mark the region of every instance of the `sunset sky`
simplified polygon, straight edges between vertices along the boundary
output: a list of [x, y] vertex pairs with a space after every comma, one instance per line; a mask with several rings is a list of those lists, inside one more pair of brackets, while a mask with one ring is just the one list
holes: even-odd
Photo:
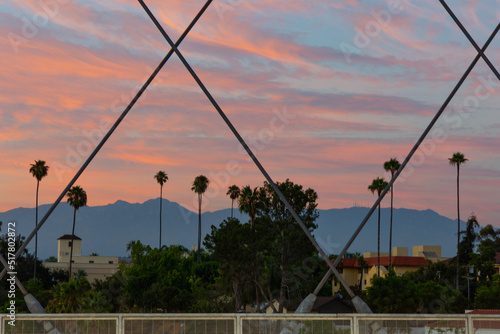
[[[290, 180], [316, 190], [320, 209], [371, 206], [376, 198], [366, 188], [376, 176], [391, 178], [382, 168], [384, 162], [395, 156], [402, 162], [477, 53], [437, 0], [353, 1], [215, 0], [179, 48], [239, 132], [249, 141], [250, 147], [275, 181]], [[136, 0], [3, 0], [0, 9], [0, 211], [35, 206], [36, 181], [27, 171], [35, 159], [45, 160], [50, 167], [49, 175], [40, 183], [40, 204], [52, 204], [101, 138], [168, 51], [169, 46]], [[152, 176], [161, 169], [169, 176], [163, 196], [195, 211], [196, 197], [190, 189], [195, 176], [203, 173], [212, 181], [204, 199], [206, 212], [230, 207], [230, 200], [225, 194], [229, 184], [261, 186], [264, 178], [239, 145], [237, 141], [175, 54], [77, 182], [86, 190], [91, 207], [121, 201], [142, 202], [159, 196], [159, 186]], [[474, 211], [480, 224], [500, 225], [500, 83], [481, 59], [395, 186], [395, 207], [431, 209], [450, 218], [456, 218], [456, 169], [447, 163], [453, 152], [461, 151], [470, 160], [461, 167], [461, 216], [464, 220]], [[499, 2], [457, 0], [448, 3], [481, 48], [500, 20]], [[145, 1], [175, 42], [205, 2], [199, 0]], [[500, 71], [500, 36], [496, 38], [485, 54]], [[382, 205], [391, 203], [388, 195]]]

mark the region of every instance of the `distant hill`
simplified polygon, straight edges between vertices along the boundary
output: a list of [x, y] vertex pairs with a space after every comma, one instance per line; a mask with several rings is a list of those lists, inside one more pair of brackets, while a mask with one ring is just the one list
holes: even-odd
[[[416, 210], [400, 208], [393, 211], [393, 238], [392, 247], [408, 247], [411, 256], [411, 247], [417, 245], [442, 245], [442, 257], [452, 257], [456, 255], [456, 233], [457, 225], [456, 221], [440, 215], [432, 210]], [[370, 209], [361, 206], [343, 209], [319, 210], [318, 228], [314, 233], [318, 242], [327, 253], [335, 254], [340, 252], [354, 233]], [[349, 252], [377, 251], [377, 211], [375, 211], [357, 238], [351, 246]], [[382, 208], [381, 213], [381, 252], [389, 252], [389, 234], [390, 208]], [[461, 220], [461, 229], [465, 229], [465, 223]]]
[[[141, 204], [119, 201], [105, 206], [83, 207], [78, 210], [75, 234], [82, 238], [82, 255], [88, 255], [94, 252], [100, 255], [126, 256], [126, 243], [132, 240], [139, 240], [154, 247], [158, 246], [159, 218], [159, 199], [152, 199]], [[456, 251], [456, 222], [431, 210], [394, 209], [393, 246], [408, 246], [419, 245], [442, 245], [443, 256], [453, 256]], [[368, 208], [354, 207], [346, 209], [319, 210], [318, 228], [314, 233], [319, 243], [327, 253], [339, 253], [366, 215]], [[174, 202], [163, 199], [163, 214], [162, 243], [167, 245], [180, 243], [189, 249], [197, 243], [197, 233], [198, 215]], [[40, 260], [57, 255], [57, 238], [65, 234], [71, 233], [73, 210], [65, 201], [58, 206], [38, 233], [38, 252]], [[0, 214], [0, 221], [4, 222], [2, 233], [5, 233], [6, 223], [13, 220], [17, 222], [16, 232], [26, 236], [34, 230], [35, 208], [17, 208]], [[377, 216], [376, 211], [349, 250], [351, 252], [376, 251], [377, 243]], [[211, 225], [217, 225], [230, 215], [230, 208], [202, 214], [202, 238], [210, 231]], [[389, 217], [390, 209], [382, 209], [381, 220], [381, 251], [388, 251]], [[42, 205], [38, 210], [41, 219], [51, 205]], [[248, 217], [240, 214], [238, 210], [234, 210], [235, 217], [246, 222]], [[28, 251], [33, 252], [34, 240], [28, 246]]]

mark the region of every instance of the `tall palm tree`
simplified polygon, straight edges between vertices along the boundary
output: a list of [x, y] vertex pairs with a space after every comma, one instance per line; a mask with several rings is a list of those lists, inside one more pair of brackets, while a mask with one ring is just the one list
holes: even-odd
[[168, 177], [165, 171], [159, 171], [154, 177], [156, 180], [160, 185], [160, 224], [159, 243], [159, 249], [161, 248], [161, 244], [162, 226], [162, 189], [164, 184], [168, 181]]
[[259, 198], [258, 188], [256, 187], [252, 190], [250, 186], [246, 185], [241, 191], [239, 199], [239, 211], [245, 213], [249, 214], [250, 218], [251, 226], [253, 229], [253, 224], [256, 214], [256, 210]]
[[[371, 185], [368, 186], [368, 190], [370, 190], [373, 195], [376, 191], [379, 198], [381, 196], [380, 195], [387, 185], [388, 183], [382, 178], [377, 177], [377, 178], [373, 180]], [[378, 254], [377, 271], [378, 276], [380, 276], [380, 214], [381, 206], [379, 202], [378, 209], [378, 245], [377, 252]]]
[[201, 263], [200, 262], [200, 258], [201, 238], [201, 213], [202, 197], [206, 190], [207, 190], [209, 183], [209, 181], [207, 177], [203, 175], [200, 175], [195, 178], [191, 190], [198, 194], [199, 213], [198, 234], [197, 264]]
[[[259, 192], [257, 186], [253, 189], [248, 185], [242, 188], [239, 199], [239, 211], [246, 213], [250, 216], [250, 225], [252, 232], [254, 232], [253, 225], [257, 210], [257, 206], [259, 205]], [[257, 258], [259, 252], [257, 251], [253, 262], [254, 280], [255, 284], [256, 302], [257, 307], [256, 312], [260, 314], [260, 292], [258, 282], [258, 267]], [[255, 237], [252, 233], [251, 237], [253, 242]]]
[[[38, 223], [38, 206], [39, 184], [40, 182], [48, 173], [49, 166], [47, 166], [45, 161], [41, 160], [35, 160], [35, 164], [31, 164], [31, 168], [29, 170], [33, 177], [35, 177], [37, 181], [36, 196], [36, 208], [35, 227]], [[34, 267], [34, 282], [36, 282], [36, 277], [37, 255], [37, 232], [35, 235], [35, 251], [34, 258], [35, 256]]]
[[457, 167], [457, 223], [458, 227], [457, 240], [457, 266], [456, 285], [456, 289], [460, 288], [459, 287], [459, 253], [460, 233], [460, 216], [459, 193], [459, 185], [460, 165], [465, 163], [469, 160], [464, 157], [464, 154], [460, 153], [461, 152], [457, 152], [452, 155], [452, 157], [448, 159], [450, 165]]
[[87, 195], [85, 191], [79, 186], [74, 186], [67, 192], [67, 201], [74, 209], [74, 214], [71, 241], [70, 261], [69, 268], [69, 280], [71, 279], [72, 263], [73, 249], [74, 239], [75, 235], [74, 234], [76, 218], [76, 212], [79, 208], [87, 205]]
[[[392, 185], [391, 188], [391, 201], [390, 222], [390, 229], [389, 250], [389, 270], [393, 269], [392, 268], [392, 235], [393, 213], [393, 189], [394, 185]], [[391, 173], [391, 179], [393, 178], [395, 173], [399, 168], [401, 165], [397, 159], [396, 158], [392, 158], [384, 163], [384, 167], [385, 171], [387, 171]]]
[[360, 275], [361, 274], [359, 282], [359, 290], [362, 291], [363, 283], [363, 278], [364, 270], [367, 265], [367, 263], [364, 259], [364, 257], [361, 253], [357, 252], [354, 254], [354, 258], [358, 259], [357, 260], [358, 265], [360, 266], [361, 271]]
[[234, 201], [239, 198], [240, 194], [240, 189], [237, 185], [233, 185], [228, 187], [228, 190], [226, 194], [227, 195], [231, 198], [231, 204], [232, 202], [231, 209], [231, 218], [233, 218], [233, 211]]

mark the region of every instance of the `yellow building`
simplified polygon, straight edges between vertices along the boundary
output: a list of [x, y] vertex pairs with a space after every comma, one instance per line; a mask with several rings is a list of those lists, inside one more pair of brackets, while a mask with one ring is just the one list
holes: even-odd
[[[117, 271], [119, 263], [118, 257], [114, 256], [82, 256], [81, 251], [82, 239], [75, 235], [73, 238], [74, 246], [73, 244], [72, 272], [77, 273], [80, 269], [84, 270], [87, 275], [87, 279], [91, 282], [97, 279], [103, 280], [107, 277], [112, 275]], [[53, 270], [60, 269], [69, 270], [69, 263], [71, 248], [72, 236], [68, 234], [58, 238], [58, 253], [57, 262], [44, 262], [43, 265], [47, 268]]]
[[448, 259], [441, 256], [441, 246], [430, 246], [426, 245], [424, 246], [413, 246], [412, 251], [412, 253], [414, 257], [423, 257], [427, 260], [434, 263], [437, 262], [442, 261]]
[[[408, 247], [394, 247], [392, 253], [391, 264], [396, 274], [401, 275], [406, 272], [411, 271], [415, 271], [431, 262], [435, 262], [443, 260], [441, 256], [441, 246], [414, 246], [412, 250], [413, 256], [408, 256]], [[365, 252], [363, 256], [365, 263], [362, 267], [356, 258], [343, 258], [337, 269], [343, 278], [349, 286], [357, 286], [361, 285], [362, 289], [364, 290], [371, 285], [371, 279], [377, 274], [378, 262], [377, 252]], [[380, 253], [380, 276], [385, 277], [388, 272], [389, 264], [389, 258], [388, 253]], [[333, 278], [332, 290], [335, 294], [340, 288], [340, 283]]]

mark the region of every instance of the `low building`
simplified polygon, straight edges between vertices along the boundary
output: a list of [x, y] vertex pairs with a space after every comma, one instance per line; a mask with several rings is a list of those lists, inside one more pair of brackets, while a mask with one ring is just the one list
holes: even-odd
[[416, 257], [423, 257], [427, 260], [433, 263], [445, 260], [448, 258], [443, 258], [441, 254], [441, 246], [435, 246], [423, 245], [421, 246], [413, 246], [412, 251], [413, 256]]
[[[392, 252], [391, 265], [398, 276], [410, 271], [415, 271], [431, 262], [437, 262], [445, 259], [441, 257], [441, 246], [414, 246], [412, 250], [413, 256], [408, 256], [408, 247], [394, 247]], [[358, 259], [351, 256], [344, 257], [337, 268], [342, 277], [349, 286], [360, 286], [364, 290], [371, 285], [371, 279], [378, 274], [378, 259], [377, 252], [365, 252], [363, 255], [364, 262], [363, 266], [359, 263]], [[389, 265], [389, 254], [380, 252], [380, 276], [383, 277], [388, 273]], [[340, 284], [334, 276], [332, 287], [333, 294], [340, 290]]]
[[44, 262], [43, 265], [50, 270], [55, 270], [60, 269], [69, 270], [69, 263], [72, 239], [74, 244], [73, 247], [72, 268], [72, 272], [76, 273], [80, 270], [84, 270], [89, 281], [92, 282], [97, 279], [103, 280], [107, 277], [112, 275], [117, 271], [119, 263], [119, 258], [115, 256], [82, 256], [81, 251], [82, 239], [75, 235], [73, 237], [68, 234], [58, 238], [58, 253], [57, 262]]

